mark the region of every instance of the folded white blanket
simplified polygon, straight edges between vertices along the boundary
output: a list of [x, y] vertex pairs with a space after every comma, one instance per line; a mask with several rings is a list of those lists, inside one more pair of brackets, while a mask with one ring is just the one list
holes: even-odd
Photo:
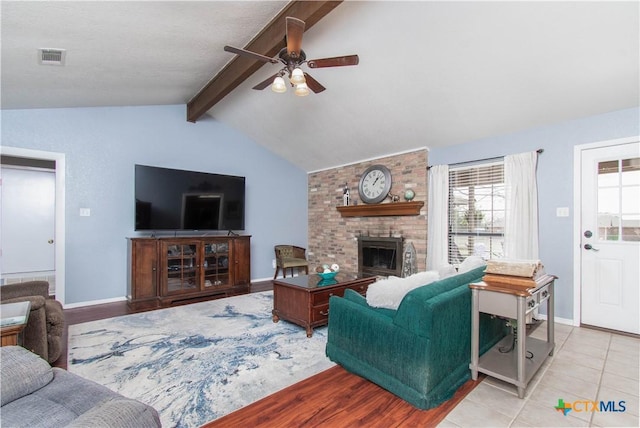
[[438, 271], [428, 271], [424, 272], [420, 272], [405, 278], [401, 278], [392, 276], [369, 285], [366, 297], [368, 305], [373, 307], [393, 309], [397, 309], [404, 296], [410, 291], [414, 289], [431, 283], [438, 280], [440, 276]]

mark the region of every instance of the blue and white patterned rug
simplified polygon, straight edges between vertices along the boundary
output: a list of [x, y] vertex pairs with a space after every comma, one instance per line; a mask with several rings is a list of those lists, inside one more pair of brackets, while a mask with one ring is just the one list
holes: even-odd
[[327, 331], [326, 327], [315, 329], [312, 338], [307, 338], [304, 328], [284, 321], [272, 322], [273, 293], [268, 291], [73, 325], [69, 326], [68, 370], [103, 385], [128, 397], [137, 399], [158, 409], [164, 427], [195, 427], [220, 417], [297, 382], [333, 366], [324, 353]]

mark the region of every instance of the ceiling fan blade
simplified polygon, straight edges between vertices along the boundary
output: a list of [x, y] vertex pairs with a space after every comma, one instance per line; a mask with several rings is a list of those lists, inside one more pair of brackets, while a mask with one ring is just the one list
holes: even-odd
[[325, 90], [326, 88], [322, 85], [320, 83], [307, 73], [305, 72], [304, 74], [307, 86], [315, 93], [319, 93]]
[[272, 58], [256, 53], [242, 49], [229, 46], [224, 46], [225, 51], [233, 53], [265, 62], [275, 63], [279, 63], [279, 60]]
[[305, 28], [305, 22], [299, 19], [292, 17], [286, 17], [286, 31], [287, 51], [290, 55], [295, 51], [295, 57], [299, 57], [301, 49], [303, 33]]
[[276, 73], [263, 81], [254, 86], [252, 89], [258, 90], [262, 90], [268, 87], [272, 84], [274, 80], [279, 74], [280, 73]]
[[340, 66], [347, 66], [356, 65], [359, 63], [359, 59], [358, 55], [348, 55], [337, 57], [327, 58], [311, 60], [307, 61], [307, 65], [311, 68], [333, 67]]

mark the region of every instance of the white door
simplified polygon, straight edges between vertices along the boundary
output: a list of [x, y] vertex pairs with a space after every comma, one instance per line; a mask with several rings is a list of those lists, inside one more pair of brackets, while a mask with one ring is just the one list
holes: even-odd
[[640, 276], [640, 141], [631, 143], [583, 150], [581, 157], [581, 289], [581, 323], [611, 329], [640, 334], [639, 300]]
[[54, 215], [55, 211], [55, 172], [47, 170], [39, 170], [2, 166], [1, 173], [1, 248], [0, 267], [3, 276], [19, 276], [23, 274], [49, 272], [53, 273], [55, 269], [55, 243], [54, 239], [55, 227]]

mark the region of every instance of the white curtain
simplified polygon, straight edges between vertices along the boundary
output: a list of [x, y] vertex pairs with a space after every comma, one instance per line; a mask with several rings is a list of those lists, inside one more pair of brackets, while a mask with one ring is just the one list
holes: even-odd
[[505, 244], [505, 258], [535, 260], [539, 259], [538, 244], [538, 201], [536, 175], [537, 152], [533, 152], [504, 156], [504, 174], [506, 195]]
[[432, 166], [429, 170], [428, 209], [427, 257], [426, 262], [427, 270], [434, 270], [448, 264], [448, 226], [449, 170], [448, 165]]

